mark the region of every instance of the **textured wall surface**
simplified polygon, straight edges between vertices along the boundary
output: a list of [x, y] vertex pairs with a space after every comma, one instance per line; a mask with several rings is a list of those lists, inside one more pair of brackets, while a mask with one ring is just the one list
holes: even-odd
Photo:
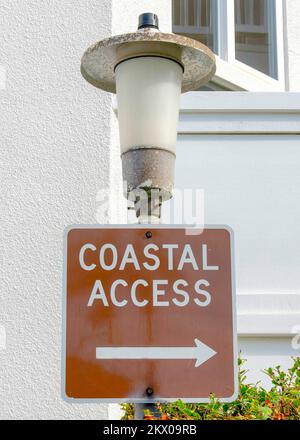
[[[91, 87], [80, 77], [80, 57], [87, 46], [111, 33], [111, 0], [63, 0], [27, 0], [0, 2], [0, 64], [7, 70], [6, 88], [0, 91], [1, 160], [0, 165], [1, 184], [0, 237], [1, 243], [0, 326], [6, 330], [6, 350], [0, 350], [0, 418], [108, 418], [108, 406], [92, 404], [78, 405], [65, 403], [61, 397], [61, 365], [62, 239], [65, 226], [74, 223], [96, 223], [96, 194], [99, 189], [109, 185], [111, 97]], [[98, 221], [107, 222], [107, 215], [103, 210], [97, 214]]]

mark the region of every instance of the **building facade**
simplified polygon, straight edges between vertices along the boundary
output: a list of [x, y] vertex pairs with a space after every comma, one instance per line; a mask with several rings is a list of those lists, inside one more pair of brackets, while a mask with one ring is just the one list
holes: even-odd
[[[161, 30], [191, 35], [211, 47], [217, 56], [217, 74], [205, 89], [182, 96], [178, 136], [176, 188], [172, 212], [181, 211], [179, 196], [186, 189], [200, 195], [203, 218], [206, 224], [227, 224], [234, 228], [238, 314], [238, 339], [242, 357], [248, 358], [249, 380], [266, 383], [260, 369], [279, 364], [287, 369], [292, 355], [299, 356], [300, 310], [300, 221], [300, 139], [300, 14], [300, 3], [294, 0], [107, 0], [49, 1], [28, 0], [23, 2], [4, 2], [0, 7], [0, 97], [2, 142], [0, 236], [1, 247], [0, 342], [0, 418], [84, 418], [103, 419], [118, 417], [120, 413], [117, 405], [69, 404], [61, 398], [62, 272], [62, 240], [64, 227], [71, 224], [124, 223], [128, 221], [126, 206], [122, 193], [116, 102], [113, 96], [90, 87], [80, 75], [80, 57], [90, 44], [107, 36], [135, 31], [139, 14], [151, 10], [159, 15]], [[169, 220], [184, 223], [187, 219], [174, 216]]]

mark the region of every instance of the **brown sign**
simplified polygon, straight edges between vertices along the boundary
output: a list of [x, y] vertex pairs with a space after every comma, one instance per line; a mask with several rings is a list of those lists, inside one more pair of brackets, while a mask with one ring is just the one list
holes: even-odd
[[237, 392], [236, 378], [235, 321], [231, 251], [231, 232], [225, 228], [212, 227], [201, 230], [188, 230], [181, 227], [138, 226], [130, 227], [103, 227], [75, 226], [67, 230], [65, 244], [66, 330], [65, 341], [65, 395], [71, 399], [101, 399], [105, 401], [118, 401], [145, 402], [180, 399], [192, 402], [206, 402], [211, 394], [225, 401], [233, 400]]

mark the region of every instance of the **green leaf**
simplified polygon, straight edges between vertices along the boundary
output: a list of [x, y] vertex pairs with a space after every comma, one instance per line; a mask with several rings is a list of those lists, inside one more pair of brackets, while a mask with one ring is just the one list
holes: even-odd
[[261, 419], [266, 420], [271, 417], [272, 413], [272, 410], [268, 407], [258, 407], [258, 409], [261, 415]]

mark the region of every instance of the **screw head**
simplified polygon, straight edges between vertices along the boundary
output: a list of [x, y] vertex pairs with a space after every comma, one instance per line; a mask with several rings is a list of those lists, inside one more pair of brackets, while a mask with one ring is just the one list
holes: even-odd
[[145, 234], [146, 238], [149, 239], [152, 237], [152, 232], [151, 231], [147, 231]]
[[151, 387], [149, 387], [146, 389], [146, 393], [148, 397], [149, 396], [153, 395], [154, 391]]

